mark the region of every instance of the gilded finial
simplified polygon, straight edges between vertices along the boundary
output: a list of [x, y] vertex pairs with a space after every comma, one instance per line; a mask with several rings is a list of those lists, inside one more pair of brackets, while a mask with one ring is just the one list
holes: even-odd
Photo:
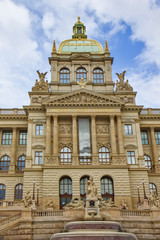
[[56, 52], [56, 44], [54, 39], [53, 43], [52, 52]]
[[109, 52], [109, 50], [107, 40], [105, 40], [105, 52]]
[[78, 15], [78, 24], [80, 21], [80, 17]]

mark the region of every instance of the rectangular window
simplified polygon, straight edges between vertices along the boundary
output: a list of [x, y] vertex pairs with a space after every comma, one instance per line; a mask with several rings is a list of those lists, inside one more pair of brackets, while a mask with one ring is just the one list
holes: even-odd
[[11, 145], [12, 143], [12, 131], [3, 131], [2, 136], [2, 145]]
[[147, 145], [148, 143], [148, 136], [147, 131], [142, 131], [141, 134], [142, 144]]
[[132, 135], [133, 133], [132, 129], [132, 125], [130, 124], [126, 124], [124, 125], [125, 131], [125, 135]]
[[27, 145], [27, 131], [20, 131], [19, 134], [19, 145]]
[[43, 160], [43, 152], [41, 151], [35, 151], [35, 164], [42, 164]]
[[160, 144], [160, 131], [156, 131], [155, 134], [155, 136], [156, 144]]
[[37, 124], [36, 127], [36, 129], [35, 134], [38, 135], [43, 135], [43, 125], [41, 124], [42, 125]]
[[127, 154], [128, 164], [136, 164], [135, 159], [135, 152], [133, 151], [127, 151]]

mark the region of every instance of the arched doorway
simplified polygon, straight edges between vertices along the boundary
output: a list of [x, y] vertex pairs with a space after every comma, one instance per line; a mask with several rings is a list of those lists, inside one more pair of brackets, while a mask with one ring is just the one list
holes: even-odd
[[90, 179], [89, 178], [88, 174], [87, 176], [83, 176], [80, 180], [80, 195], [81, 199], [85, 202], [83, 203], [86, 203], [86, 180]]
[[66, 177], [61, 178], [60, 181], [60, 209], [61, 209], [65, 206], [71, 201], [72, 197], [72, 182], [71, 178], [66, 176]]
[[114, 191], [113, 182], [112, 178], [108, 176], [105, 176], [101, 178], [101, 195], [104, 200], [108, 199], [112, 199], [113, 202], [114, 200]]

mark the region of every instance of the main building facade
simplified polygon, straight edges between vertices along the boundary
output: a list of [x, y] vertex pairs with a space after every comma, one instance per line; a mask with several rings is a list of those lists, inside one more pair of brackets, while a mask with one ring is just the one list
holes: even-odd
[[104, 50], [98, 41], [87, 39], [84, 24], [78, 19], [74, 26], [72, 39], [63, 41], [57, 51], [55, 41], [49, 61], [51, 68], [51, 80], [49, 84], [45, 79], [46, 73], [37, 72], [39, 77], [30, 93], [30, 104], [22, 109], [0, 109], [0, 205], [21, 205], [23, 196], [29, 191], [33, 194], [40, 207], [45, 209], [49, 201], [53, 201], [54, 209], [62, 209], [73, 198], [80, 197], [85, 200], [85, 185], [86, 179], [92, 176], [98, 191], [98, 197], [104, 199], [111, 198], [118, 207], [124, 198], [127, 203], [129, 209], [137, 209], [138, 189], [141, 197], [148, 196], [155, 189], [158, 195], [160, 187], [160, 109], [143, 109], [143, 106], [137, 106], [135, 102], [136, 93], [125, 78], [125, 72], [118, 74], [116, 85], [112, 80], [112, 65], [113, 59], [110, 54], [106, 40]]

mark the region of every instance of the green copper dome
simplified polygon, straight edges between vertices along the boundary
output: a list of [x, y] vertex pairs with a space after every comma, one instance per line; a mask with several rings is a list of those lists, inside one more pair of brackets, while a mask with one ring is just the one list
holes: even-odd
[[80, 21], [80, 17], [78, 17], [78, 21], [74, 24], [73, 28], [73, 32], [72, 39], [69, 39], [64, 41], [60, 44], [58, 49], [58, 53], [65, 54], [69, 54], [73, 52], [89, 52], [93, 54], [97, 54], [104, 53], [103, 49], [100, 43], [94, 40], [88, 39], [87, 40], [87, 35], [85, 35], [85, 29], [86, 29], [83, 23], [81, 22]]

